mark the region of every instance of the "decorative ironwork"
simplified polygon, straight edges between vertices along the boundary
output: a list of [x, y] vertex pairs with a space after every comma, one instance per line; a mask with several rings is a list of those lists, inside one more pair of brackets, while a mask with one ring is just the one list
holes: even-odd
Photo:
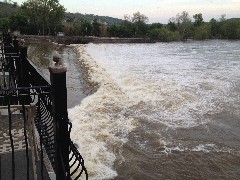
[[[27, 52], [26, 47], [20, 48], [20, 54], [18, 50], [18, 44], [16, 39], [12, 41], [10, 36], [6, 35], [2, 37], [3, 41], [0, 56], [0, 68], [1, 72], [0, 76], [1, 80], [0, 87], [0, 106], [4, 106], [8, 108], [9, 126], [8, 130], [11, 144], [12, 156], [12, 177], [14, 180], [16, 176], [15, 172], [14, 151], [14, 145], [12, 131], [12, 114], [11, 107], [14, 105], [19, 105], [23, 120], [24, 138], [26, 146], [27, 168], [27, 179], [29, 179], [29, 158], [27, 126], [28, 118], [28, 111], [26, 107], [30, 107], [31, 103], [36, 105], [36, 111], [34, 120], [39, 136], [41, 168], [41, 177], [44, 177], [44, 154], [46, 153], [53, 169], [58, 177], [58, 170], [56, 170], [56, 165], [63, 167], [60, 173], [64, 175], [63, 179], [79, 179], [84, 173], [87, 180], [88, 178], [87, 170], [84, 165], [84, 160], [71, 140], [70, 135], [72, 125], [69, 121], [67, 116], [61, 119], [61, 124], [67, 127], [66, 138], [68, 143], [63, 147], [56, 141], [56, 137], [58, 137], [58, 131], [56, 131], [56, 124], [53, 111], [56, 107], [54, 107], [52, 92], [54, 88], [49, 81], [45, 79], [37, 69], [27, 58]], [[67, 156], [63, 154], [64, 148], [66, 148]], [[60, 164], [56, 164], [56, 160]]]

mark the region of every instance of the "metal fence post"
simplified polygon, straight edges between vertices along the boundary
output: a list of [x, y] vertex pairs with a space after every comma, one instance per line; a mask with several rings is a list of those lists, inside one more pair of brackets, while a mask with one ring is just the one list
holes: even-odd
[[19, 52], [19, 43], [18, 45], [19, 41], [18, 41], [16, 36], [14, 36], [13, 44], [15, 52], [18, 54]]
[[68, 125], [67, 102], [67, 95], [66, 80], [66, 76], [67, 68], [60, 63], [61, 59], [60, 57], [54, 55], [53, 60], [56, 63], [50, 67], [49, 66], [51, 84], [51, 88], [53, 107], [54, 130], [55, 136], [55, 165], [56, 179], [59, 180], [63, 180], [70, 179], [69, 156], [70, 137], [70, 133], [68, 129]]
[[20, 59], [19, 65], [20, 69], [18, 70], [19, 72], [19, 76], [18, 78], [19, 82], [18, 82], [20, 87], [25, 87], [23, 86], [27, 87], [29, 85], [28, 81], [28, 77], [27, 72], [28, 72], [26, 68], [27, 68], [25, 63], [27, 56], [27, 47], [25, 46], [20, 46], [20, 57], [19, 61]]
[[[20, 68], [18, 71], [18, 86], [21, 87], [30, 87], [31, 82], [31, 75], [29, 73], [29, 63], [27, 57], [27, 51], [28, 47], [23, 44], [23, 45], [20, 46], [20, 56], [18, 64], [18, 68], [19, 66]], [[25, 102], [28, 104], [32, 103], [31, 102], [30, 91], [28, 90], [26, 90], [26, 94], [29, 94], [28, 98], [27, 96]]]

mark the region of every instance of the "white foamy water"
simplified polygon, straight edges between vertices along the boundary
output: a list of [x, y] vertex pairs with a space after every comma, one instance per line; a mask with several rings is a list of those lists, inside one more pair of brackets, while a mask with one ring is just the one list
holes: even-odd
[[117, 174], [112, 168], [113, 165], [116, 159], [116, 154], [121, 156], [121, 147], [124, 142], [126, 142], [126, 136], [134, 127], [137, 122], [133, 120], [133, 118], [125, 116], [125, 113], [129, 107], [133, 106], [134, 102], [130, 102], [128, 98], [125, 94], [115, 83], [107, 73], [105, 69], [97, 64], [84, 50], [83, 46], [80, 45], [76, 47], [80, 55], [80, 60], [89, 70], [89, 77], [91, 81], [99, 84], [100, 86], [96, 93], [84, 99], [80, 105], [69, 110], [69, 117], [72, 122], [73, 127], [71, 135], [73, 141], [79, 145], [79, 149], [83, 156], [91, 179], [108, 179], [116, 176]]
[[[117, 173], [113, 168], [114, 162], [123, 158], [121, 153], [123, 144], [127, 142], [127, 136], [135, 127], [144, 125], [137, 123], [143, 119], [149, 123], [159, 123], [169, 128], [190, 128], [206, 124], [211, 121], [213, 115], [224, 111], [228, 111], [239, 117], [239, 89], [240, 47], [239, 42], [217, 41], [207, 41], [205, 42], [176, 43], [138, 44], [98, 44], [78, 45], [76, 47], [80, 55], [79, 61], [89, 69], [90, 81], [97, 82], [100, 86], [96, 93], [84, 99], [80, 105], [69, 110], [69, 117], [73, 124], [73, 127], [71, 136], [73, 141], [79, 145], [79, 150], [83, 156], [91, 179], [108, 179], [116, 177]], [[186, 151], [210, 151], [218, 149], [211, 143], [207, 142], [204, 144], [200, 144], [190, 148], [182, 146], [178, 146], [170, 149], [165, 148], [165, 151], [169, 152], [173, 150]]]
[[[92, 44], [88, 46], [87, 50], [100, 66], [104, 67], [108, 74], [122, 91], [126, 94], [129, 99], [137, 104], [142, 104], [144, 108], [138, 108], [135, 115], [139, 115], [152, 121], [157, 121], [172, 127], [190, 127], [205, 123], [209, 120], [205, 116], [221, 111], [221, 103], [226, 102], [231, 102], [236, 98], [231, 92], [236, 82], [239, 78], [239, 71], [240, 63], [237, 58], [240, 54], [240, 50], [236, 47], [234, 43], [227, 45], [212, 42], [212, 47], [209, 47], [209, 44], [193, 43], [189, 44], [179, 43], [168, 44], [164, 43], [150, 44], [131, 44], [124, 45], [110, 44], [96, 45]], [[234, 54], [230, 52], [227, 54], [220, 47], [233, 45]], [[235, 103], [233, 106], [237, 106]]]

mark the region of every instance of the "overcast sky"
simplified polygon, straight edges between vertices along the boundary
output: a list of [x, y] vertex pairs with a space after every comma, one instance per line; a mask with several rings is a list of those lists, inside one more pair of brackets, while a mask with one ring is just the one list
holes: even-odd
[[[170, 18], [175, 16], [183, 11], [188, 11], [191, 17], [197, 13], [202, 13], [205, 21], [209, 21], [212, 17], [213, 18], [219, 19], [222, 14], [226, 14], [226, 18], [228, 19], [233, 17], [240, 18], [240, 0], [62, 0], [58, 1], [67, 9], [67, 12], [78, 12], [84, 14], [89, 14], [102, 15], [114, 17], [118, 18], [123, 19], [124, 15], [127, 14], [132, 16], [132, 14], [138, 11], [141, 13], [146, 15], [149, 19], [149, 23], [158, 22], [163, 23], [167, 23]], [[11, 1], [16, 2], [20, 5], [25, 0], [13, 0]]]

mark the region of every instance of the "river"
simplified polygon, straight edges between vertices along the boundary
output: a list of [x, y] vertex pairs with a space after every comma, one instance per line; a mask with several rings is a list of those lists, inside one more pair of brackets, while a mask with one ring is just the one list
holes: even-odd
[[83, 100], [81, 104], [69, 110], [69, 116], [73, 123], [72, 139], [79, 145], [92, 179], [236, 179], [240, 177], [240, 100], [239, 96], [240, 74], [240, 41], [229, 41], [213, 40], [211, 41], [199, 41], [147, 44], [96, 44], [80, 45], [76, 47], [80, 53], [80, 61], [89, 69], [90, 81], [100, 84], [98, 91]]
[[[69, 68], [68, 73], [68, 91], [69, 117], [73, 125], [71, 136], [72, 140], [78, 145], [79, 151], [83, 157], [91, 179], [184, 179], [238, 179], [240, 175], [240, 79], [240, 41], [210, 40], [212, 41], [196, 41], [149, 44], [98, 44], [74, 45], [75, 50], [79, 53], [75, 54], [70, 47], [58, 49]], [[88, 86], [95, 86], [94, 92]], [[78, 58], [79, 62], [73, 61]]]

